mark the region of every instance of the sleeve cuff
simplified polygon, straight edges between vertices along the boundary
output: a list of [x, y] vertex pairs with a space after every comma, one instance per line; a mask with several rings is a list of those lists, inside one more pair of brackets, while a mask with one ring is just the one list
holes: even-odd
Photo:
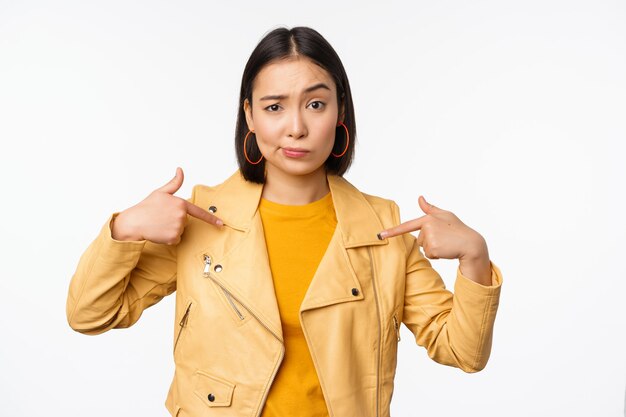
[[455, 292], [459, 290], [464, 291], [469, 291], [473, 293], [488, 295], [495, 291], [499, 291], [503, 281], [502, 274], [498, 266], [497, 266], [490, 260], [491, 270], [491, 286], [486, 286], [478, 283], [470, 279], [461, 273], [460, 265], [457, 269], [457, 279], [455, 283]]
[[147, 240], [129, 241], [125, 241], [117, 240], [112, 237], [111, 223], [117, 216], [121, 212], [115, 212], [108, 217], [101, 230], [102, 245], [101, 258], [114, 263], [122, 263], [134, 260], [141, 252], [146, 244]]

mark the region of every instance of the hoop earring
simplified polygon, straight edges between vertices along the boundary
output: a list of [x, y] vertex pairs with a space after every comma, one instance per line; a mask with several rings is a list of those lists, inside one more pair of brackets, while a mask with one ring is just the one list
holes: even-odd
[[349, 134], [347, 126], [342, 122], [341, 121], [339, 125], [340, 125], [344, 127], [346, 134], [346, 144], [345, 148], [342, 153], [338, 155], [331, 152], [331, 153], [333, 156], [338, 158], [343, 156], [346, 152], [349, 146]]
[[252, 131], [249, 131], [246, 135], [244, 139], [243, 147], [244, 155], [246, 159], [249, 163], [254, 165], [258, 164], [262, 161], [263, 157], [263, 155], [261, 155], [261, 157], [258, 161], [254, 162], [250, 160], [247, 154], [246, 148], [246, 144], [248, 137]]

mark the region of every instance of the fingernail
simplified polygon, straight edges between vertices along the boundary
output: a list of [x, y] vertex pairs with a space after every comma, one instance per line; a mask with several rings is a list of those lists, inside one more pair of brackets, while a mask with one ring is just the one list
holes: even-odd
[[217, 225], [219, 226], [223, 226], [224, 223], [223, 222], [221, 219], [217, 219], [216, 222]]
[[387, 232], [383, 232], [385, 231], [378, 233], [377, 236], [379, 240], [384, 240], [386, 238], [387, 234]]

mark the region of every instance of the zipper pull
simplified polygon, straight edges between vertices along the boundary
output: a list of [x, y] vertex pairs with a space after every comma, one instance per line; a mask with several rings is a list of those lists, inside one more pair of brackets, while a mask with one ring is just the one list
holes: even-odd
[[394, 313], [393, 319], [394, 323], [394, 327], [396, 331], [397, 339], [398, 343], [401, 340], [400, 335], [399, 326], [398, 321], [395, 314]]
[[184, 327], [186, 325], [190, 311], [192, 304], [190, 303], [186, 310], [184, 315], [179, 323], [180, 327]]
[[206, 277], [208, 277], [211, 263], [211, 259], [209, 255], [204, 254], [204, 266], [203, 275]]

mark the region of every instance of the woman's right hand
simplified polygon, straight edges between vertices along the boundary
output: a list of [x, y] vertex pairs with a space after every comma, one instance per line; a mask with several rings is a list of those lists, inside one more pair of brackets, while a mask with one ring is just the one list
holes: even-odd
[[116, 240], [129, 241], [148, 240], [155, 243], [172, 245], [180, 243], [180, 238], [188, 221], [187, 214], [219, 227], [223, 226], [223, 222], [211, 213], [179, 197], [172, 195], [181, 187], [184, 178], [182, 169], [177, 167], [175, 177], [166, 184], [150, 193], [143, 201], [119, 213], [112, 223], [111, 230], [112, 238]]

